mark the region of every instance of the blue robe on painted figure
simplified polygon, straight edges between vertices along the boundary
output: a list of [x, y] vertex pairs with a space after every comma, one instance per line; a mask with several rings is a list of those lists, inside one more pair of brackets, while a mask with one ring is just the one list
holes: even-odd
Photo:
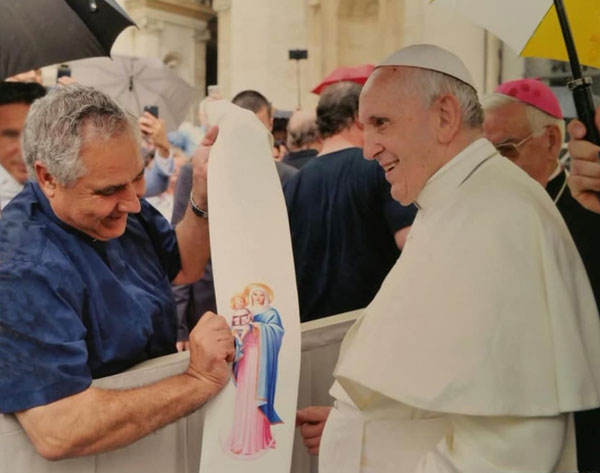
[[[250, 331], [244, 336], [241, 345], [236, 339], [236, 355], [233, 367], [233, 379], [236, 386], [236, 391], [233, 426], [227, 442], [227, 447], [231, 453], [249, 458], [263, 453], [270, 448], [275, 448], [275, 440], [272, 435], [271, 425], [283, 422], [274, 409], [277, 380], [278, 358], [284, 331], [278, 310], [270, 306], [269, 291], [254, 287], [250, 292], [250, 298], [253, 303], [250, 307], [253, 313]], [[258, 301], [251, 298], [257, 298], [259, 292]]]

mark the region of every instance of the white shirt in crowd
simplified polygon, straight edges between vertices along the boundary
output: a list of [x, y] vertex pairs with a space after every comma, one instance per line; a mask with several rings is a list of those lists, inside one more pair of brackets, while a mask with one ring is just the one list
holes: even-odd
[[10, 200], [16, 196], [23, 188], [24, 186], [17, 181], [12, 175], [8, 173], [4, 167], [0, 164], [0, 207], [3, 208], [8, 204]]

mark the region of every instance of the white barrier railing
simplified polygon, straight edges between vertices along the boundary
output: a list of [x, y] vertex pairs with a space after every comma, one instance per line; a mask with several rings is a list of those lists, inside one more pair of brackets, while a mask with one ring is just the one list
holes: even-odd
[[[38, 455], [20, 425], [12, 415], [0, 415], [0, 473], [146, 473], [150, 472], [171, 473], [197, 473], [201, 451], [203, 411], [199, 410], [122, 449], [103, 454], [54, 462], [47, 461]], [[356, 311], [302, 324], [302, 350], [298, 407], [332, 404], [328, 391], [332, 382], [332, 372], [338, 356], [340, 341], [360, 311]], [[182, 373], [188, 367], [189, 353], [179, 353], [144, 362], [123, 373], [93, 381], [93, 386], [111, 389], [124, 389], [148, 384], [172, 375]], [[291, 473], [317, 473], [316, 459], [307, 454], [298, 434], [295, 439]]]

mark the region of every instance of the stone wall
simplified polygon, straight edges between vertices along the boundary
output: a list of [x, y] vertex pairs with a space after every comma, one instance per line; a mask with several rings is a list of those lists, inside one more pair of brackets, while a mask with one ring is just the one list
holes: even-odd
[[[300, 99], [304, 107], [314, 106], [319, 98], [309, 92], [323, 77], [336, 67], [378, 62], [396, 49], [414, 43], [427, 42], [446, 47], [458, 55], [471, 71], [480, 91], [489, 92], [503, 79], [514, 78], [522, 74], [522, 61], [493, 36], [450, 11], [423, 0], [214, 0], [213, 7], [218, 16], [219, 34], [218, 52], [219, 56], [218, 74], [220, 87], [225, 97], [231, 97], [242, 89], [253, 88], [263, 93], [279, 108], [294, 109], [298, 103], [298, 85], [300, 89]], [[308, 49], [308, 60], [297, 63], [288, 59], [288, 49]], [[296, 79], [299, 65], [300, 82]]]

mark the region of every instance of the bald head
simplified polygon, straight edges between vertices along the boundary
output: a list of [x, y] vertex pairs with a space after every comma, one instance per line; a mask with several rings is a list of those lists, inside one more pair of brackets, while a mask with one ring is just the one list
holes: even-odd
[[310, 148], [319, 142], [319, 136], [316, 113], [300, 110], [293, 112], [287, 124], [287, 146], [290, 151], [293, 151]]
[[297, 110], [292, 113], [288, 122], [288, 129], [293, 130], [311, 123], [316, 121], [316, 114], [313, 110], [313, 112], [301, 110]]

